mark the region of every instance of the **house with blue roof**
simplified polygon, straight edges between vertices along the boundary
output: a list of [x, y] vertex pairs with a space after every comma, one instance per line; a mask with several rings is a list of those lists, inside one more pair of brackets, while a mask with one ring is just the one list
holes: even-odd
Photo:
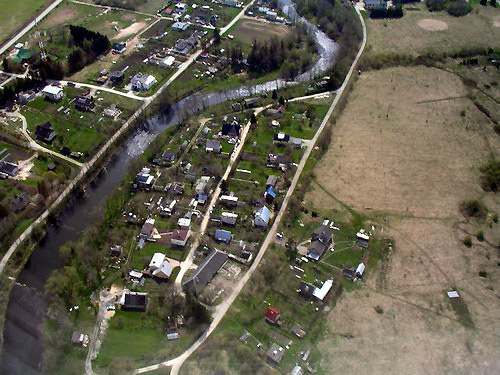
[[270, 211], [266, 206], [262, 206], [255, 214], [254, 221], [253, 221], [255, 226], [258, 227], [267, 227], [269, 223], [270, 219]]
[[214, 239], [219, 242], [230, 243], [232, 237], [232, 233], [230, 231], [219, 229], [218, 228], [215, 232]]
[[275, 199], [277, 195], [273, 186], [269, 186], [266, 191], [264, 195], [265, 199], [267, 203], [272, 203], [274, 199]]

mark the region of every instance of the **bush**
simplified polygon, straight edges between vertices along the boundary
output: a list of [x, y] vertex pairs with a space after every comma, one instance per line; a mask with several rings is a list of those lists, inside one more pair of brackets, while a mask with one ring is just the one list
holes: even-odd
[[463, 243], [466, 247], [470, 248], [472, 245], [472, 240], [470, 236], [466, 236], [463, 241]]
[[427, 8], [432, 12], [433, 11], [441, 11], [445, 9], [447, 4], [446, 0], [427, 0], [426, 3]]
[[496, 192], [500, 185], [500, 161], [492, 160], [480, 167], [481, 177], [481, 185], [485, 191], [491, 191]]
[[479, 230], [476, 236], [479, 242], [480, 240], [480, 242], [484, 241], [484, 232], [480, 230], [480, 232]]
[[449, 4], [447, 8], [447, 12], [452, 16], [457, 17], [465, 16], [466, 15], [472, 11], [472, 5], [464, 1], [457, 1]]
[[463, 201], [460, 205], [460, 210], [462, 214], [466, 217], [471, 217], [482, 218], [486, 215], [487, 210], [483, 203], [477, 200], [466, 200], [468, 201]]
[[487, 276], [487, 272], [483, 270], [484, 271], [479, 271], [479, 273], [478, 273], [480, 277], [486, 278]]

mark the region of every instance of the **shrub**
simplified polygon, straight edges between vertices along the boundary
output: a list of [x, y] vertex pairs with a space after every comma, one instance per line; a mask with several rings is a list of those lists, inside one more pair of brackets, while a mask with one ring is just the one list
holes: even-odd
[[480, 167], [481, 177], [481, 185], [485, 191], [491, 191], [496, 192], [500, 185], [500, 161], [492, 160]]
[[463, 201], [460, 205], [460, 210], [463, 215], [467, 217], [473, 217], [480, 218], [484, 217], [487, 211], [487, 210], [483, 203], [477, 200], [465, 200], [467, 201]]
[[470, 248], [472, 245], [472, 240], [470, 236], [466, 236], [463, 241], [463, 243], [466, 247]]
[[375, 311], [379, 314], [383, 314], [384, 310], [383, 309], [380, 305], [378, 305], [374, 307]]
[[479, 230], [476, 236], [479, 242], [480, 240], [480, 242], [484, 241], [484, 232], [480, 230], [480, 232]]
[[478, 271], [480, 272], [478, 273], [480, 277], [486, 278], [487, 276], [487, 272], [483, 270], [482, 271]]
[[445, 9], [446, 7], [446, 0], [427, 0], [426, 3], [427, 8], [432, 12], [433, 11], [441, 11]]
[[492, 219], [494, 223], [498, 223], [498, 214], [496, 213], [492, 215]]
[[459, 0], [461, 1], [456, 1], [449, 4], [447, 8], [447, 12], [452, 16], [457, 17], [465, 16], [466, 15], [472, 11], [472, 5], [464, 1]]

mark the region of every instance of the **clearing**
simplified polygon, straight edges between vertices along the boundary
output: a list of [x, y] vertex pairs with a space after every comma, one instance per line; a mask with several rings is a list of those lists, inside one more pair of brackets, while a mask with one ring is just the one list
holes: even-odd
[[[400, 19], [375, 19], [366, 18], [366, 24], [369, 37], [366, 51], [369, 56], [384, 53], [401, 53], [417, 55], [426, 52], [452, 52], [460, 50], [463, 46], [472, 47], [499, 47], [498, 29], [495, 27], [500, 16], [500, 8], [476, 6], [471, 13], [463, 17], [454, 17], [445, 12], [429, 12], [424, 3], [413, 3], [405, 7], [405, 16]], [[409, 7], [416, 10], [408, 10]]]
[[236, 26], [232, 28], [230, 32], [235, 36], [235, 38], [246, 44], [252, 45], [254, 41], [265, 42], [275, 37], [283, 39], [291, 32], [292, 28], [281, 24], [272, 23], [247, 19], [243, 19], [238, 22]]
[[[328, 333], [322, 340], [322, 367], [326, 373], [348, 372], [433, 374], [452, 373], [493, 373], [499, 365], [497, 350], [500, 339], [500, 326], [496, 318], [499, 305], [495, 281], [498, 276], [498, 255], [493, 246], [500, 238], [498, 224], [464, 220], [457, 210], [461, 200], [481, 197], [491, 212], [499, 212], [499, 203], [494, 194], [482, 192], [478, 180], [478, 166], [489, 156], [498, 156], [500, 141], [489, 121], [466, 96], [468, 89], [456, 75], [433, 68], [413, 67], [389, 69], [364, 73], [355, 85], [346, 108], [333, 129], [331, 146], [315, 170], [316, 182], [306, 197], [306, 204], [318, 208], [339, 207], [339, 202], [380, 222], [384, 235], [395, 239], [396, 248], [392, 255], [369, 273], [360, 290], [343, 294], [334, 310], [328, 317]], [[462, 242], [466, 234], [474, 235], [479, 228], [484, 229], [486, 241], [478, 242], [474, 237], [472, 249], [465, 247]], [[452, 289], [458, 290], [462, 308], [455, 311], [445, 292]], [[482, 270], [484, 277], [477, 275]]]

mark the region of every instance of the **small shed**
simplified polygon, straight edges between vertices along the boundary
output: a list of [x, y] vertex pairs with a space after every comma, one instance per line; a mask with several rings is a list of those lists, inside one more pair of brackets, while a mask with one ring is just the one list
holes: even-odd
[[272, 324], [276, 324], [278, 321], [280, 317], [280, 311], [275, 308], [271, 306], [269, 306], [266, 310], [264, 315], [266, 321]]

